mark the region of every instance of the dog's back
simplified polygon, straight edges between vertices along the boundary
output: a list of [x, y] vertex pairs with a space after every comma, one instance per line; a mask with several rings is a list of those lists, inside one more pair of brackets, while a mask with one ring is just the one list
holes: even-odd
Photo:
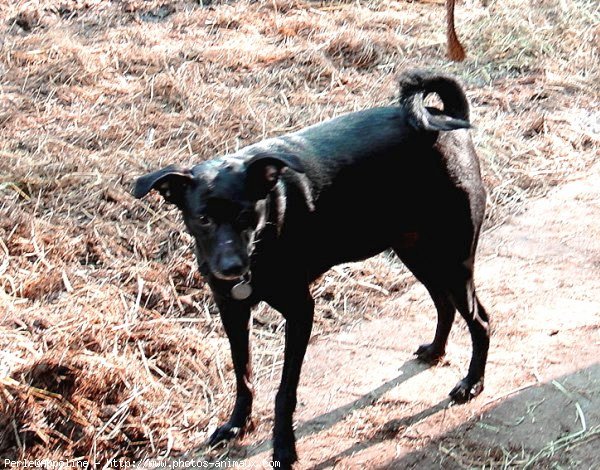
[[[240, 153], [249, 155], [268, 151], [296, 154], [301, 160], [306, 173], [302, 175], [291, 172], [283, 174], [288, 210], [293, 210], [291, 228], [283, 227], [282, 239], [289, 238], [294, 249], [309, 266], [310, 277], [314, 278], [335, 264], [367, 258], [392, 246], [407, 233], [431, 237], [435, 232], [440, 235], [440, 251], [467, 258], [474, 249], [474, 242], [483, 218], [485, 195], [480, 177], [478, 160], [469, 133], [469, 114], [467, 100], [458, 84], [444, 77], [411, 73], [401, 77], [400, 105], [365, 110], [348, 114], [306, 128], [298, 132], [267, 140], [243, 149]], [[439, 93], [446, 109], [441, 111], [423, 106], [424, 94]]]

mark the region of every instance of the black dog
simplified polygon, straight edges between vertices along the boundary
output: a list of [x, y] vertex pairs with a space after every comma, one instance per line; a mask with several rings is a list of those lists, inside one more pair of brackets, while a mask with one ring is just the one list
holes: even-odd
[[[134, 195], [139, 199], [154, 188], [181, 210], [187, 229], [195, 237], [198, 263], [213, 292], [230, 343], [237, 384], [236, 402], [230, 419], [210, 437], [211, 445], [235, 437], [247, 423], [253, 402], [249, 345], [250, 308], [264, 300], [285, 316], [285, 354], [281, 384], [275, 400], [274, 459], [287, 468], [297, 459], [292, 419], [296, 404], [296, 392], [313, 320], [314, 303], [308, 285], [335, 264], [364, 259], [391, 248], [429, 291], [439, 315], [434, 341], [418, 348], [417, 357], [432, 364], [441, 359], [457, 309], [467, 322], [472, 339], [473, 351], [468, 373], [449, 394], [456, 401], [465, 401], [481, 393], [489, 343], [488, 318], [476, 295], [473, 280], [474, 257], [485, 205], [485, 193], [481, 180], [478, 160], [470, 136], [468, 102], [459, 84], [450, 77], [415, 70], [400, 77], [400, 105], [347, 114], [288, 135], [269, 139], [187, 169], [173, 165], [137, 179]], [[443, 111], [423, 106], [424, 95], [437, 92], [444, 105]]]

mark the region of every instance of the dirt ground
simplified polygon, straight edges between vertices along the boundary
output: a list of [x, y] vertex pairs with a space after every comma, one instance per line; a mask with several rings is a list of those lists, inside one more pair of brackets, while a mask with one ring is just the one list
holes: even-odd
[[[351, 468], [552, 468], [595, 469], [600, 467], [600, 245], [600, 166], [596, 166], [588, 176], [583, 176], [554, 190], [547, 198], [530, 204], [524, 213], [482, 237], [477, 270], [478, 292], [493, 321], [493, 333], [484, 394], [466, 405], [450, 406], [446, 393], [465, 372], [471, 350], [467, 331], [457, 320], [445, 360], [440, 366], [429, 368], [412, 359], [411, 353], [434, 332], [434, 310], [424, 288], [418, 284], [400, 297], [383, 302], [377, 319], [359, 322], [336, 334], [314, 338], [309, 347], [298, 397], [297, 430], [301, 469]], [[262, 380], [258, 385], [257, 429], [232, 448], [231, 458], [249, 458], [258, 468], [268, 457], [275, 380]]]

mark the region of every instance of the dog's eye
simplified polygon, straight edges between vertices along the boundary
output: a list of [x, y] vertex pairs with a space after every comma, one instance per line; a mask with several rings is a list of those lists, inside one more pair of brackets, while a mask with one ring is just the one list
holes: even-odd
[[195, 220], [200, 226], [207, 227], [211, 226], [213, 222], [211, 218], [206, 215], [199, 215], [195, 217]]

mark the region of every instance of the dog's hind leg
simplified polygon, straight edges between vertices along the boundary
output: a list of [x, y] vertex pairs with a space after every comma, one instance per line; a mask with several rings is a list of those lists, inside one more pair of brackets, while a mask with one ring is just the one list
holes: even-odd
[[425, 257], [421, 257], [417, 252], [413, 251], [409, 252], [402, 247], [393, 249], [403, 262], [411, 271], [415, 276], [427, 289], [432, 299], [437, 312], [437, 324], [434, 338], [432, 342], [427, 344], [422, 344], [415, 353], [418, 359], [429, 364], [436, 364], [444, 355], [448, 337], [454, 321], [456, 309], [450, 297], [449, 291], [445, 288], [445, 284], [439, 277], [439, 273], [433, 268], [431, 268]]
[[234, 407], [229, 420], [212, 434], [209, 440], [209, 445], [213, 446], [223, 441], [231, 440], [243, 432], [248, 423], [251, 412], [253, 399], [252, 376], [249, 333], [250, 321], [250, 304], [220, 298], [215, 295], [215, 299], [218, 306], [223, 325], [230, 344], [236, 380], [236, 398]]
[[449, 334], [451, 330], [455, 316], [456, 309], [451, 301], [447, 292], [442, 289], [428, 285], [425, 281], [424, 284], [428, 291], [434, 303], [437, 313], [437, 324], [434, 338], [431, 343], [420, 345], [415, 354], [419, 360], [432, 364], [438, 363], [445, 354], [445, 350]]
[[477, 297], [473, 282], [473, 260], [469, 259], [463, 263], [459, 263], [445, 259], [439, 250], [434, 249], [431, 246], [407, 249], [403, 245], [393, 249], [402, 261], [428, 290], [437, 309], [438, 321], [433, 343], [420, 346], [416, 353], [420, 359], [430, 363], [438, 361], [443, 355], [456, 310], [466, 319], [472, 342], [472, 355], [467, 376], [458, 383], [449, 394], [456, 402], [464, 402], [478, 395], [483, 389], [484, 374], [489, 346], [489, 322], [487, 314]]
[[490, 341], [489, 320], [488, 315], [478, 299], [473, 282], [472, 268], [466, 267], [467, 276], [460, 281], [459, 278], [450, 283], [450, 288], [452, 301], [460, 313], [466, 321], [471, 336], [473, 348], [471, 360], [467, 376], [458, 383], [449, 395], [457, 402], [464, 402], [476, 396], [483, 390], [485, 369]]

